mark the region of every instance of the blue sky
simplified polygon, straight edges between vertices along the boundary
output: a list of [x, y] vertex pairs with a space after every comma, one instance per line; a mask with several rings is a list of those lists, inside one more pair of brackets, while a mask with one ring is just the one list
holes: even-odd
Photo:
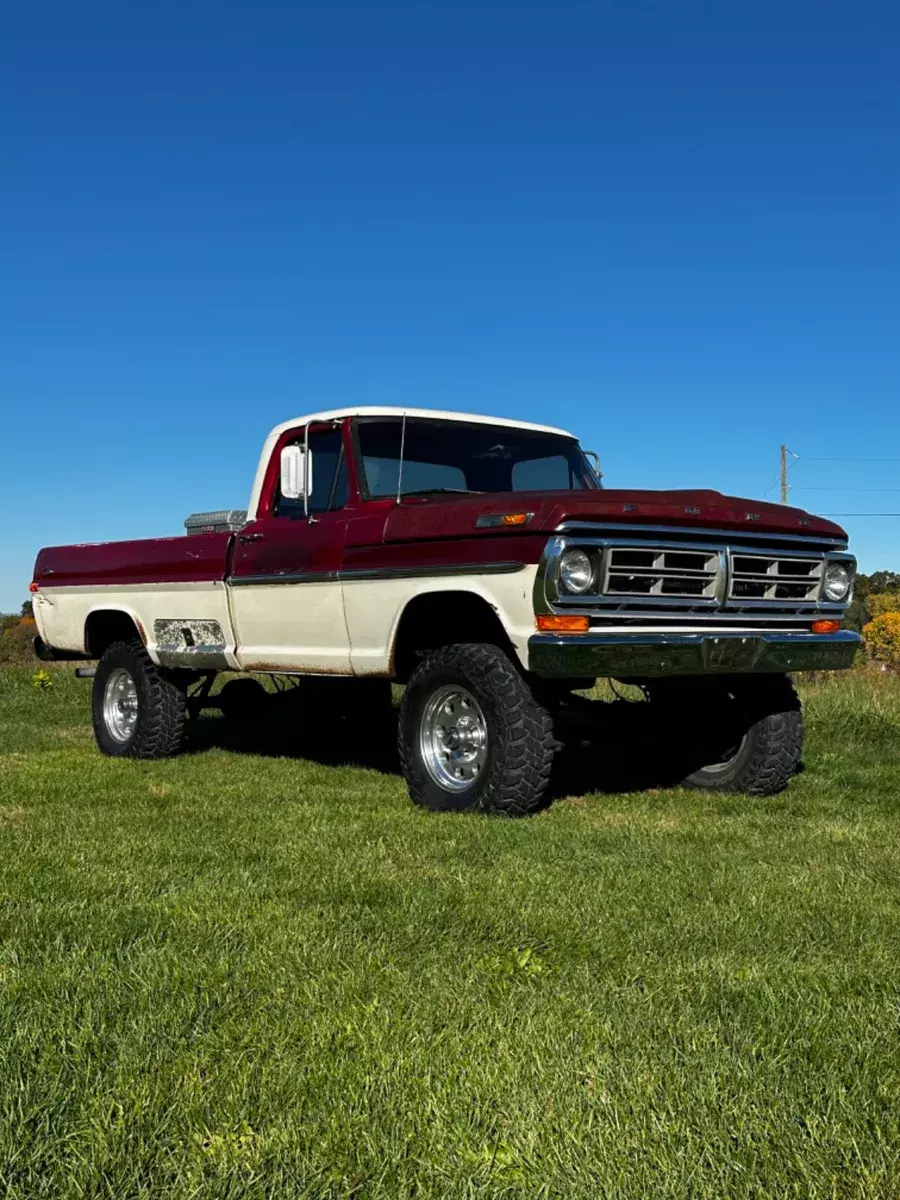
[[[19, 608], [39, 545], [177, 533], [190, 510], [245, 505], [258, 450], [268, 427], [299, 412], [333, 404], [400, 403], [480, 411], [567, 425], [600, 453], [611, 486], [710, 486], [746, 496], [775, 498], [780, 443], [801, 456], [792, 471], [794, 502], [824, 513], [900, 512], [900, 462], [815, 461], [900, 457], [900, 11], [895, 4], [657, 2], [404, 4], [24, 5], [0, 21], [2, 291], [0, 295], [0, 495], [7, 518], [0, 559], [0, 610]], [[864, 569], [900, 568], [900, 518], [845, 518]]]

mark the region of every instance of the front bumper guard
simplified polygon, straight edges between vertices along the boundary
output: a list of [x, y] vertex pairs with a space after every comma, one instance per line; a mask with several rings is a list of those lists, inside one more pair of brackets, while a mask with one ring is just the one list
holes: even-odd
[[529, 670], [537, 676], [547, 678], [578, 678], [601, 677], [638, 678], [680, 675], [771, 673], [844, 669], [851, 666], [862, 638], [851, 630], [827, 634], [776, 632], [740, 633], [727, 631], [712, 633], [688, 633], [668, 632], [651, 634], [601, 633], [573, 634], [534, 634], [528, 641]]

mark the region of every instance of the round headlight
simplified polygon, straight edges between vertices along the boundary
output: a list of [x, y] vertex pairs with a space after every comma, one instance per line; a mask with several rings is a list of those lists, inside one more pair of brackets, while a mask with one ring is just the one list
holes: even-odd
[[849, 571], [844, 565], [838, 562], [832, 562], [826, 567], [824, 579], [823, 592], [825, 598], [831, 602], [840, 602], [847, 598], [850, 591], [852, 579]]
[[564, 552], [560, 559], [559, 570], [559, 578], [566, 591], [576, 594], [581, 594], [588, 590], [593, 580], [593, 566], [587, 553], [579, 549], [571, 549]]

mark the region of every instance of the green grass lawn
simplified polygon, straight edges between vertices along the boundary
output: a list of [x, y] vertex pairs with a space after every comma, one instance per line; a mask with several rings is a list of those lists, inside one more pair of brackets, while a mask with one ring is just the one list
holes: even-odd
[[[900, 682], [862, 676], [830, 680], [808, 691], [806, 769], [780, 797], [761, 799], [663, 789], [564, 795], [544, 814], [522, 823], [416, 811], [408, 801], [385, 732], [360, 749], [351, 726], [292, 709], [269, 728], [234, 727], [212, 714], [196, 724], [193, 752], [170, 762], [109, 761], [95, 752], [89, 726], [89, 683], [54, 669], [49, 692], [34, 689], [29, 671], [0, 671], [0, 1193], [5, 1197], [508, 1197], [897, 1197], [900, 1192]], [[605, 753], [597, 751], [595, 789], [603, 786]]]

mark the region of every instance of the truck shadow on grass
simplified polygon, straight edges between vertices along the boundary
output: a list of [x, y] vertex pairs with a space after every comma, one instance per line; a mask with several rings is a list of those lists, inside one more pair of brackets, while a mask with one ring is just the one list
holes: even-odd
[[[209, 714], [191, 722], [187, 751], [192, 754], [216, 749], [261, 756], [305, 760], [328, 766], [355, 766], [392, 775], [401, 774], [397, 745], [397, 707], [345, 712], [335, 706], [303, 703], [301, 698], [289, 693], [268, 698], [262, 709], [248, 718], [225, 718]], [[674, 787], [702, 762], [691, 762], [650, 711], [649, 705], [619, 701], [593, 704], [588, 712], [559, 722], [558, 733], [562, 746], [555, 763], [548, 799], [597, 793], [619, 793]]]

